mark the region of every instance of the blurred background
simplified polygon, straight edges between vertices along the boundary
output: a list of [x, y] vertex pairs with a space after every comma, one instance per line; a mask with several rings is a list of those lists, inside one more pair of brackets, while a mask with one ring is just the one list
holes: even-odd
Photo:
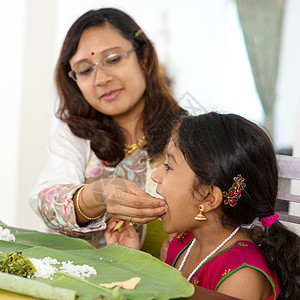
[[1, 167], [0, 182], [1, 191], [0, 202], [0, 220], [11, 226], [21, 227], [30, 229], [45, 230], [45, 226], [28, 205], [28, 195], [47, 160], [47, 147], [56, 121], [54, 116], [57, 97], [53, 79], [55, 66], [63, 40], [69, 28], [78, 17], [88, 10], [106, 7], [115, 7], [123, 10], [133, 17], [154, 43], [158, 53], [161, 66], [171, 80], [174, 94], [180, 105], [197, 114], [213, 110], [221, 112], [233, 112], [265, 126], [270, 132], [277, 152], [300, 157], [300, 54], [300, 0], [202, 0], [174, 1], [160, 0], [145, 1], [135, 0], [104, 1], [96, 0], [0, 0], [0, 57], [1, 61], [0, 84], [1, 117], [0, 122]]

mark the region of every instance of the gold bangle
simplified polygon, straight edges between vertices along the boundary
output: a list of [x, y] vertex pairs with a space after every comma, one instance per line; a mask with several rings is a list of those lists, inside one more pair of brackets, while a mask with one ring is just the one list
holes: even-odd
[[79, 212], [82, 216], [88, 220], [95, 220], [102, 216], [103, 215], [100, 215], [96, 217], [89, 217], [83, 213], [79, 205], [79, 199], [81, 192], [86, 186], [85, 184], [84, 186], [83, 186], [78, 190], [76, 198], [76, 205]]

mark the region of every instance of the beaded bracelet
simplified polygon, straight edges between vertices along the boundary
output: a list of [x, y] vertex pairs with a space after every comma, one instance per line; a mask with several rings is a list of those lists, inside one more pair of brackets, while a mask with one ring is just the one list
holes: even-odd
[[82, 191], [86, 186], [85, 184], [84, 186], [83, 186], [78, 190], [76, 198], [76, 205], [79, 212], [82, 216], [88, 220], [95, 220], [102, 216], [103, 215], [100, 215], [96, 217], [89, 217], [83, 213], [79, 205], [79, 198]]

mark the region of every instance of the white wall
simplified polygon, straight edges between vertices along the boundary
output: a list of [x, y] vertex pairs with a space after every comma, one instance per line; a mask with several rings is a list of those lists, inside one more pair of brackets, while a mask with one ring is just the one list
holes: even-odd
[[[187, 92], [197, 100], [207, 109], [230, 110], [260, 122], [263, 117], [261, 106], [257, 101], [248, 65], [242, 72], [240, 65], [246, 64], [242, 41], [232, 38], [240, 33], [234, 27], [233, 9], [229, 9], [230, 0], [190, 0], [186, 3], [181, 0], [165, 1], [159, 0], [147, 1], [120, 0], [116, 1], [80, 0], [0, 0], [0, 29], [1, 43], [0, 52], [2, 71], [0, 75], [1, 104], [5, 109], [1, 115], [0, 122], [1, 150], [0, 161], [2, 169], [0, 181], [1, 190], [0, 219], [10, 225], [14, 226], [44, 230], [44, 226], [37, 216], [32, 212], [27, 203], [28, 195], [46, 161], [46, 150], [54, 120], [53, 104], [56, 98], [53, 82], [53, 71], [63, 39], [68, 29], [78, 16], [90, 9], [111, 6], [119, 8], [129, 13], [153, 40], [157, 48], [160, 60], [165, 64], [171, 77], [176, 81], [175, 94], [178, 99]], [[299, 28], [299, 18], [300, 8], [297, 0], [288, 0], [291, 6], [286, 15], [290, 25], [285, 27], [284, 58], [281, 65], [281, 73], [279, 81], [279, 97], [281, 104], [276, 138], [279, 144], [293, 145], [295, 136], [291, 133], [295, 132], [295, 105], [299, 95], [296, 91], [296, 78], [299, 78], [299, 65], [293, 62], [299, 61], [298, 54], [300, 49], [295, 28]]]
[[44, 230], [44, 225], [28, 206], [28, 195], [31, 187], [35, 184], [38, 175], [46, 160], [46, 146], [49, 139], [50, 129], [50, 120], [53, 114], [52, 106], [54, 95], [52, 80], [55, 61], [54, 56], [54, 45], [56, 10], [56, 1], [50, 0], [45, 1], [33, 0], [26, 1], [16, 0], [1, 1], [1, 54], [1, 103], [6, 109], [1, 119], [1, 153], [0, 157], [2, 169], [1, 176], [1, 210], [0, 219], [7, 224], [16, 226]]
[[[21, 93], [23, 61], [23, 42], [22, 44], [24, 29], [22, 26], [15, 26], [14, 23], [24, 24], [25, 6], [23, 0], [15, 0], [11, 1], [0, 1], [0, 35], [1, 41], [0, 54], [2, 70], [0, 73], [0, 86], [1, 96], [0, 100], [1, 106], [0, 131], [0, 164], [1, 168], [0, 179], [0, 188], [1, 192], [0, 203], [0, 219], [15, 224], [16, 219], [17, 201], [16, 202], [18, 191], [17, 187], [18, 165], [19, 141]], [[10, 17], [15, 16], [12, 18], [7, 18], [8, 12]]]
[[[299, 114], [297, 111], [297, 106], [299, 106], [300, 66], [300, 15], [300, 0], [288, 0], [286, 3], [286, 7], [283, 28], [283, 32], [281, 50], [281, 59], [279, 67], [279, 73], [277, 87], [277, 98], [275, 108], [275, 118], [276, 122], [275, 131], [275, 136], [276, 146], [282, 148], [287, 148], [300, 143], [299, 132], [299, 125], [296, 124], [296, 120], [299, 120]], [[296, 133], [298, 138], [296, 140]]]

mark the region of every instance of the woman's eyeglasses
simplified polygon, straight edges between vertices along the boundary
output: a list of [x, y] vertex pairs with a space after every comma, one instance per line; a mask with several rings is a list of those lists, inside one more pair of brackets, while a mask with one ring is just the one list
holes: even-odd
[[97, 69], [97, 66], [100, 66], [102, 69], [107, 70], [111, 70], [115, 68], [116, 66], [120, 65], [120, 63], [134, 51], [134, 47], [132, 49], [126, 52], [122, 52], [111, 54], [100, 61], [96, 63], [92, 64], [88, 63], [82, 63], [77, 66], [72, 70], [68, 72], [69, 77], [73, 79], [75, 81], [84, 81], [90, 78], [92, 74], [94, 74]]

